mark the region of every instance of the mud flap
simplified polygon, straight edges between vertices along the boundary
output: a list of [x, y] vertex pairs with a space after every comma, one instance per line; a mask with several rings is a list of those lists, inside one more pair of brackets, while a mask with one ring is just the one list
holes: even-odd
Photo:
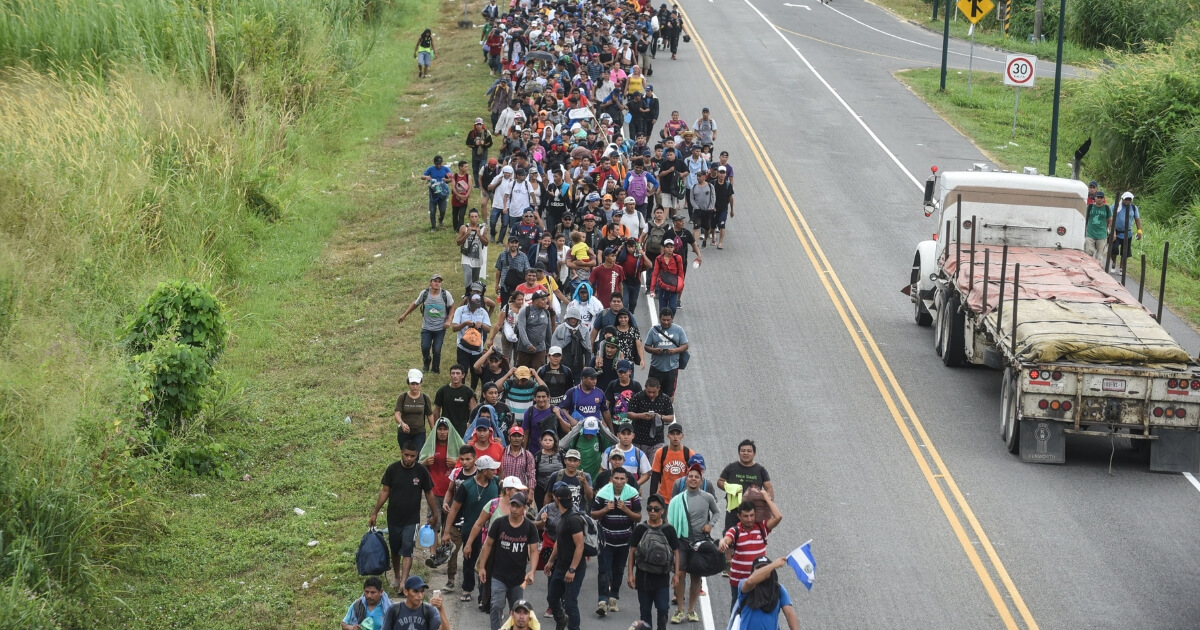
[[1152, 428], [1152, 434], [1160, 438], [1151, 442], [1150, 470], [1157, 472], [1171, 472], [1176, 473], [1185, 472], [1196, 473], [1200, 472], [1200, 433], [1193, 429], [1186, 430], [1162, 428]]
[[1039, 420], [1021, 420], [1019, 457], [1023, 462], [1061, 464], [1065, 463], [1066, 439], [1064, 429], [1067, 425], [1060, 422], [1050, 422]]

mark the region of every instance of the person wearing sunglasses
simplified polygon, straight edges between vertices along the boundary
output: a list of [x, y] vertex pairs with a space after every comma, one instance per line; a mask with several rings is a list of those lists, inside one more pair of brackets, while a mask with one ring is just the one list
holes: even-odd
[[651, 493], [646, 502], [647, 521], [635, 525], [630, 541], [627, 563], [628, 586], [637, 592], [640, 609], [640, 621], [650, 625], [652, 612], [656, 613], [658, 628], [666, 627], [669, 615], [671, 576], [673, 571], [680, 576], [679, 541], [676, 529], [664, 521], [666, 505], [662, 497]]

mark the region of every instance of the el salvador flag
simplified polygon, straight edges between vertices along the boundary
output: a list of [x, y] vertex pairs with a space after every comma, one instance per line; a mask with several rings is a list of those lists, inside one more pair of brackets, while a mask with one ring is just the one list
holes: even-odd
[[815, 573], [816, 563], [810, 547], [812, 541], [810, 540], [799, 547], [789, 554], [787, 558], [787, 562], [795, 572], [799, 580], [805, 585], [806, 589], [811, 590], [815, 577]]

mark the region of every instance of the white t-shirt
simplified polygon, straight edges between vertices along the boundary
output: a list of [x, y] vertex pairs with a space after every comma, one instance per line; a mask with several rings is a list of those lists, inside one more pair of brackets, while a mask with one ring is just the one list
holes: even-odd
[[525, 210], [533, 205], [533, 185], [526, 181], [519, 181], [514, 177], [511, 183], [505, 181], [497, 188], [497, 192], [503, 191], [500, 208], [504, 205], [503, 197], [507, 195], [507, 212], [510, 217], [519, 218], [523, 216]]
[[607, 470], [610, 468], [610, 453], [615, 452], [621, 452], [624, 456], [624, 461], [623, 466], [635, 479], [651, 471], [651, 465], [646, 454], [635, 446], [631, 445], [628, 451], [622, 450], [618, 444], [607, 448], [601, 461], [602, 469]]
[[647, 223], [644, 217], [636, 209], [633, 213], [623, 212], [620, 215], [620, 224], [626, 227], [631, 238], [640, 239], [642, 232], [647, 228]]

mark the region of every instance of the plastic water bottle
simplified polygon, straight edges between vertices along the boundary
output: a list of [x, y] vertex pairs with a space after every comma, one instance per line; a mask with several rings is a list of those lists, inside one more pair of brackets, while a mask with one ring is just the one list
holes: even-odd
[[698, 269], [700, 266], [700, 262], [698, 261], [693, 261], [692, 266], [694, 269]]
[[430, 525], [427, 524], [422, 526], [419, 533], [419, 541], [421, 545], [426, 548], [429, 548], [433, 546], [435, 542], [435, 533], [433, 529]]

